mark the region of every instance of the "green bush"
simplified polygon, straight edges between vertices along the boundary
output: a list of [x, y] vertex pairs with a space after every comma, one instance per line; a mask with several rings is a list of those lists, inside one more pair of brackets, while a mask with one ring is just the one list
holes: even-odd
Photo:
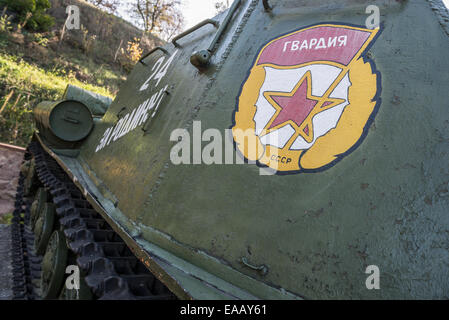
[[0, 4], [7, 6], [11, 10], [18, 14], [18, 19], [20, 23], [24, 23], [26, 21], [25, 27], [32, 30], [37, 31], [48, 31], [54, 23], [54, 18], [44, 12], [51, 7], [49, 0], [0, 0]]
[[49, 0], [36, 0], [36, 9], [41, 9], [45, 10], [51, 8], [51, 4]]
[[41, 31], [43, 32], [47, 31], [53, 26], [55, 22], [54, 18], [47, 14], [46, 14], [42, 11], [35, 11], [33, 15], [27, 25], [28, 26], [33, 30], [37, 31]]
[[28, 12], [34, 12], [36, 9], [36, 0], [2, 0], [2, 4], [6, 5], [10, 9], [18, 13], [22, 16], [23, 13], [24, 17]]

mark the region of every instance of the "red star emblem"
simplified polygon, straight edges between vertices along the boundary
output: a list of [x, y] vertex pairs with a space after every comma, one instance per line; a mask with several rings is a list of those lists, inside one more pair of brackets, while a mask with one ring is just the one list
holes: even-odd
[[312, 95], [311, 90], [311, 73], [309, 70], [301, 79], [292, 91], [288, 93], [282, 92], [265, 92], [264, 96], [276, 109], [276, 113], [266, 127], [268, 131], [276, 130], [287, 124], [291, 124], [300, 135], [310, 144], [313, 140], [313, 127], [312, 120], [315, 115], [321, 112], [334, 107], [346, 101], [345, 100], [326, 97], [317, 97]]

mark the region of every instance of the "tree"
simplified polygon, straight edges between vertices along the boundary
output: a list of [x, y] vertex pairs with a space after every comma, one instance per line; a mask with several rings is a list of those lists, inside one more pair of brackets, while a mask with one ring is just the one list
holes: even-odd
[[162, 29], [157, 35], [161, 38], [167, 41], [171, 40], [171, 39], [182, 31], [184, 24], [184, 17], [181, 12], [177, 11], [173, 13], [171, 22], [169, 23], [164, 23], [164, 25]]
[[215, 1], [215, 7], [217, 11], [217, 14], [222, 12], [229, 8], [230, 4], [230, 1], [228, 0], [223, 0], [219, 1]]
[[132, 18], [134, 18], [136, 22], [144, 31], [144, 33], [151, 33], [168, 40], [176, 33], [182, 30], [184, 19], [180, 10], [180, 0], [132, 0], [129, 6], [129, 12]]
[[101, 9], [110, 13], [116, 13], [117, 10], [120, 5], [120, 0], [87, 0], [87, 1], [100, 9]]

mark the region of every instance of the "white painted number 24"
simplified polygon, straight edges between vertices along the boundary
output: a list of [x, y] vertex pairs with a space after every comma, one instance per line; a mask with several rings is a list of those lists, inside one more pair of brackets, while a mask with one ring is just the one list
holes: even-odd
[[178, 51], [177, 49], [168, 60], [163, 64], [165, 60], [165, 57], [163, 57], [159, 58], [153, 66], [151, 72], [152, 70], [152, 73], [145, 83], [141, 86], [140, 91], [144, 91], [144, 90], [148, 89], [149, 85], [152, 80], [154, 80], [157, 82], [153, 85], [156, 87], [158, 86], [160, 82], [166, 74]]

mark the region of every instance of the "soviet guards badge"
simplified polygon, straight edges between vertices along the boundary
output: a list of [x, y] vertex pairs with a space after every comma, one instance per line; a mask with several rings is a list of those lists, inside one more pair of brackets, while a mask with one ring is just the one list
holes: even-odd
[[322, 171], [332, 166], [355, 149], [363, 140], [380, 104], [380, 74], [375, 71], [374, 63], [364, 56], [368, 48], [376, 39], [379, 29], [374, 30], [339, 24], [319, 24], [296, 31], [272, 40], [261, 49], [242, 87], [237, 103], [232, 130], [236, 148], [246, 159], [271, 168], [280, 174]]

